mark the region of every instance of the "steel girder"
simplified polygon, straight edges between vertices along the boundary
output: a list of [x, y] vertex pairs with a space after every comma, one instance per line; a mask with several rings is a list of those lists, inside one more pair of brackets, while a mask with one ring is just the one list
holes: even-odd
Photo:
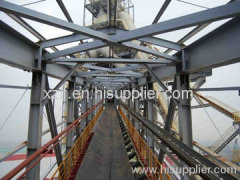
[[109, 43], [125, 42], [143, 37], [149, 36], [180, 29], [206, 23], [231, 17], [236, 16], [240, 14], [240, 2], [236, 2], [208, 10], [177, 18], [167, 21], [148, 26], [116, 35], [110, 37], [110, 36], [103, 33], [79, 26], [41, 13], [25, 8], [3, 1], [0, 1], [0, 9], [8, 13], [11, 13], [47, 24], [62, 28], [63, 29], [82, 34], [87, 35], [94, 38], [105, 40]]
[[171, 1], [172, 0], [165, 0], [165, 1], [158, 13], [154, 20], [152, 24], [153, 24], [157, 23], [165, 11], [169, 5]]
[[[37, 61], [37, 55], [39, 47], [39, 46], [34, 43], [1, 21], [0, 22], [0, 62], [8, 65], [28, 71], [39, 71], [39, 70], [36, 65]], [[60, 79], [64, 78], [67, 73], [72, 69], [68, 67], [63, 65], [57, 64], [47, 64], [46, 66], [46, 70], [43, 71], [48, 75], [48, 76]], [[77, 78], [76, 80], [77, 84], [83, 84], [83, 79], [81, 78]]]
[[140, 59], [130, 59], [112, 58], [59, 58], [52, 61], [46, 61], [50, 63], [55, 62], [57, 62], [80, 63], [113, 63], [130, 64], [128, 63], [135, 64], [145, 63], [152, 64], [167, 64], [169, 63], [163, 60], [158, 60]]
[[[89, 39], [91, 39], [92, 38], [87, 36], [76, 34], [71, 34], [73, 35], [69, 35], [51, 39], [47, 40], [42, 42], [41, 45], [43, 48], [50, 47], [63, 44]], [[182, 46], [177, 43], [166, 40], [160, 38], [152, 37], [144, 37], [137, 40], [144, 42], [159, 46], [172, 49], [178, 51], [182, 49]], [[120, 29], [116, 27], [117, 28], [110, 28], [97, 30], [99, 31], [107, 34], [111, 34], [113, 33], [118, 34], [126, 32], [128, 30]]]
[[39, 12], [26, 8], [4, 1], [1, 1], [0, 4], [0, 10], [4, 11], [4, 12], [8, 13], [27, 18], [33, 20], [43, 23], [73, 32], [78, 33], [89, 36], [93, 38], [104, 40], [110, 40], [108, 35], [105, 34], [94, 30], [77, 25], [70, 22], [65, 21]]
[[221, 6], [207, 10], [202, 11], [188, 15], [177, 18], [162, 22], [147, 26], [133, 30], [117, 35], [116, 35], [111, 38], [119, 42], [124, 42], [137, 39], [148, 36], [156, 35], [185, 28], [206, 23], [224, 19], [240, 15], [240, 2], [235, 2], [225, 5]]
[[[185, 68], [182, 72], [189, 73], [202, 72], [202, 71], [230, 64], [235, 63], [240, 61], [240, 53], [239, 49], [240, 35], [239, 37], [240, 29], [240, 23], [239, 18], [234, 18], [236, 19], [231, 20], [210, 33], [198, 40], [194, 43], [184, 49], [187, 55], [186, 64]], [[157, 78], [162, 79], [172, 78], [176, 73], [176, 68], [171, 66], [155, 68], [154, 67], [153, 72], [159, 77]], [[176, 55], [182, 56], [182, 52], [180, 52]]]

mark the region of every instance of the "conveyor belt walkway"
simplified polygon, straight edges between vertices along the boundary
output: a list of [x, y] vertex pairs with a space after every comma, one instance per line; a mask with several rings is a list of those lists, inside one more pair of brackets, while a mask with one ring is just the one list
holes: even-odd
[[117, 120], [116, 112], [113, 103], [108, 103], [106, 107], [94, 130], [94, 135], [86, 153], [84, 157], [83, 161], [75, 178], [76, 179], [81, 179], [88, 180], [93, 179], [104, 180], [117, 179], [121, 180], [124, 179], [128, 180], [134, 179], [128, 157], [123, 138], [121, 132], [120, 126]]
[[[100, 109], [94, 118], [90, 122], [72, 148], [66, 156], [61, 164], [50, 179], [58, 178], [59, 179], [76, 179], [93, 180], [91, 179], [106, 180], [110, 179], [119, 180], [123, 180], [121, 179], [130, 180], [135, 179], [139, 180], [148, 179], [159, 179], [170, 180], [170, 175], [163, 173], [159, 173], [162, 167], [158, 160], [129, 120], [120, 108], [118, 110], [113, 103], [108, 103], [105, 108], [105, 109], [101, 115], [102, 109]], [[135, 170], [133, 174], [133, 168], [143, 168], [144, 170], [137, 171]], [[153, 167], [157, 173], [151, 171]]]

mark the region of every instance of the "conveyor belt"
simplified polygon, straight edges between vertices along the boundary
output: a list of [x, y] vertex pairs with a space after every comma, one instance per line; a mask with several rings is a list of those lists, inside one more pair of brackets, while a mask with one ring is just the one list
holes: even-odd
[[91, 180], [95, 179], [102, 180], [114, 179], [119, 180], [123, 179], [128, 180], [134, 179], [125, 147], [118, 120], [117, 119], [115, 108], [113, 103], [108, 103], [103, 113], [98, 122], [94, 131], [94, 135], [92, 140], [85, 155], [82, 163], [75, 178], [76, 179]]
[[213, 170], [219, 168], [218, 166], [200, 154], [191, 148], [187, 146], [179, 140], [163, 129], [162, 129], [154, 124], [150, 121], [146, 119], [143, 118], [140, 114], [136, 113], [133, 109], [129, 108], [126, 104], [120, 101], [120, 104], [138, 120], [150, 131], [158, 138], [171, 150], [175, 153], [187, 164], [191, 167], [197, 167], [195, 166], [202, 168], [204, 167], [211, 168], [211, 171], [207, 173], [200, 172], [200, 175], [205, 179], [215, 180], [213, 179], [219, 180], [220, 178], [226, 180], [235, 180], [238, 179], [231, 175], [233, 174], [224, 173], [218, 172], [220, 173], [214, 173]]

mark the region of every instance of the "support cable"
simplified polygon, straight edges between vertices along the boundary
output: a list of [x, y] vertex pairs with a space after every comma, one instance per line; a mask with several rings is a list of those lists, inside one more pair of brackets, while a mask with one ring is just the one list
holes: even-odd
[[202, 8], [207, 9], [211, 9], [205, 6], [200, 5], [192, 3], [182, 0], [175, 0], [189, 5], [190, 5]]
[[[207, 115], [209, 119], [210, 119], [216, 130], [222, 140], [225, 141], [225, 140], [220, 132], [220, 131], [217, 127], [210, 115], [207, 111], [204, 106], [201, 105], [203, 109]], [[230, 150], [232, 149], [228, 146], [230, 145], [226, 145]]]
[[33, 2], [20, 5], [21, 6], [26, 6], [38, 3], [45, 1], [47, 0], [37, 0], [39, 1], [35, 1]]
[[6, 119], [2, 125], [1, 125], [0, 130], [0, 132], [5, 125], [13, 113], [20, 102], [24, 96], [28, 89], [26, 89], [18, 101], [15, 105]]

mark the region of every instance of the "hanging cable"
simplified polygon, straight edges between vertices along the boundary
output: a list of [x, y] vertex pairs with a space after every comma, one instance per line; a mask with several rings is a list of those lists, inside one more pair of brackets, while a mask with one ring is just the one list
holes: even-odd
[[[210, 115], [207, 111], [204, 106], [201, 105], [203, 109], [207, 115], [208, 117], [211, 121], [219, 135], [222, 140], [225, 141], [225, 140], [222, 136], [222, 135], [216, 125], [213, 120], [210, 116]], [[226, 146], [230, 149], [231, 149], [228, 144]]]
[[210, 9], [210, 8], [196, 4], [185, 1], [181, 0], [175, 0], [189, 5], [190, 5], [202, 8], [206, 9]]
[[45, 1], [47, 0], [39, 0], [34, 2], [33, 2], [20, 5], [21, 6], [26, 6], [34, 4]]
[[28, 89], [26, 89], [18, 101], [15, 105], [6, 119], [2, 125], [1, 124], [0, 131], [1, 131], [4, 126], [7, 122], [13, 113], [20, 102], [24, 96]]

